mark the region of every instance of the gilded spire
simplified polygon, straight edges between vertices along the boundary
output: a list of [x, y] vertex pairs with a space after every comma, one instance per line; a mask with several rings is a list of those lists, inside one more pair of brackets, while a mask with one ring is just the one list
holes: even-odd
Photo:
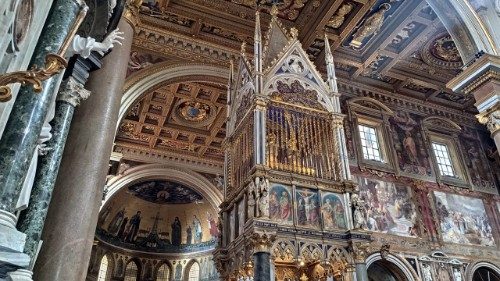
[[329, 86], [332, 93], [338, 93], [337, 83], [336, 78], [333, 57], [327, 35], [325, 33], [325, 40], [324, 38], [325, 46], [325, 58], [327, 69], [327, 82]]
[[275, 4], [274, 3], [271, 9], [270, 13], [273, 19], [275, 19], [277, 16], [279, 11], [277, 5]]
[[260, 22], [260, 14], [258, 10], [256, 12], [256, 20], [254, 40], [254, 53], [255, 79], [255, 87], [257, 94], [262, 94], [263, 83], [263, 79], [262, 74], [263, 76], [262, 67], [263, 62], [262, 45], [262, 36]]

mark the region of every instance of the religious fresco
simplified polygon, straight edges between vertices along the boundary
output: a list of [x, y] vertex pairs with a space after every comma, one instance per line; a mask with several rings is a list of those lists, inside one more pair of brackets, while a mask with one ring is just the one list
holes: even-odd
[[204, 199], [201, 195], [188, 187], [175, 182], [165, 181], [146, 181], [128, 187], [128, 192], [146, 201], [158, 204], [185, 204], [197, 202], [200, 202]]
[[389, 120], [393, 126], [391, 132], [397, 157], [398, 166], [401, 171], [407, 174], [413, 174], [423, 176], [432, 176], [432, 171], [429, 160], [428, 149], [425, 147], [423, 134], [420, 128], [420, 124], [421, 118], [417, 115], [404, 111], [399, 111]]
[[319, 195], [317, 190], [313, 190], [304, 188], [296, 188], [296, 202], [295, 207], [296, 211], [297, 225], [307, 227], [320, 228], [320, 216]]
[[134, 50], [130, 52], [130, 56], [127, 71], [127, 77], [135, 72], [136, 72], [152, 65], [158, 63], [165, 61], [165, 58], [153, 54], [141, 52]]
[[270, 191], [269, 202], [269, 215], [271, 220], [282, 223], [291, 224], [293, 223], [293, 211], [292, 194], [289, 187], [279, 184], [272, 184]]
[[343, 200], [339, 194], [332, 193], [326, 192], [322, 192], [321, 208], [321, 212], [323, 223], [323, 229], [343, 229], [347, 228], [347, 222], [344, 205], [345, 205]]
[[364, 212], [365, 220], [363, 228], [367, 230], [390, 234], [405, 236], [417, 236], [417, 232], [416, 225], [417, 215], [412, 199], [410, 188], [396, 185], [392, 182], [388, 182], [372, 179], [358, 177], [360, 193], [360, 199], [364, 201], [365, 205]]
[[493, 238], [492, 229], [485, 210], [483, 203], [481, 199], [446, 193], [438, 191], [434, 191], [435, 199], [435, 209], [440, 222], [441, 234], [444, 242], [478, 245], [485, 246], [494, 246], [495, 242]]
[[460, 144], [461, 144], [466, 157], [464, 157], [465, 163], [468, 169], [471, 180], [474, 186], [479, 187], [483, 189], [490, 190], [496, 190], [495, 186], [490, 169], [491, 169], [486, 158], [485, 152], [483, 151], [481, 143], [475, 130], [464, 127], [463, 131], [460, 136]]
[[204, 201], [202, 196], [187, 187], [169, 182], [150, 181], [141, 184], [137, 184], [118, 192], [102, 210], [99, 217], [96, 233], [97, 237], [116, 246], [129, 249], [158, 252], [180, 253], [213, 249], [219, 236], [217, 225], [217, 212], [211, 205]]

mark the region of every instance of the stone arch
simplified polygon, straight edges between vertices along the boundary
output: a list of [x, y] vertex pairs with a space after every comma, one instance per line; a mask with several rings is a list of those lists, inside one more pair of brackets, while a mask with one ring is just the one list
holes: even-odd
[[170, 261], [166, 260], [162, 260], [155, 265], [153, 271], [154, 280], [157, 280], [158, 276], [158, 273], [160, 269], [163, 265], [166, 265], [169, 271], [169, 280], [174, 280], [174, 268]]
[[388, 115], [394, 115], [394, 113], [391, 109], [381, 102], [372, 98], [368, 97], [355, 97], [357, 98], [352, 98], [348, 100], [348, 104], [352, 107], [354, 108], [358, 107], [367, 108], [377, 108], [381, 111]]
[[193, 171], [176, 167], [171, 165], [157, 164], [147, 164], [131, 168], [124, 175], [118, 176], [110, 180], [108, 192], [106, 197], [100, 207], [103, 208], [113, 195], [124, 187], [127, 187], [138, 181], [148, 179], [157, 179], [172, 180], [184, 183], [204, 196], [214, 209], [218, 210], [218, 206], [222, 203], [222, 193], [207, 179], [201, 175]]
[[[456, 44], [460, 54], [465, 64], [472, 60], [475, 54], [482, 50], [493, 55], [498, 55], [498, 44], [494, 41], [499, 39], [493, 37], [488, 27], [479, 12], [471, 5], [470, 1], [464, 0], [426, 0], [438, 16]], [[486, 4], [492, 7], [483, 7], [482, 10], [491, 10], [487, 13], [495, 13], [493, 5], [493, 1], [482, 1]]]
[[477, 262], [469, 264], [466, 270], [465, 275], [465, 280], [470, 281], [472, 281], [473, 276], [476, 271], [477, 270], [482, 267], [486, 267], [486, 268], [490, 269], [496, 273], [500, 276], [500, 268], [497, 266], [489, 262], [483, 261], [477, 261]]
[[428, 116], [422, 120], [422, 123], [424, 127], [436, 127], [443, 128], [443, 124], [446, 129], [447, 129], [451, 131], [461, 131], [462, 129], [458, 124], [449, 119], [437, 116]]
[[274, 242], [271, 253], [275, 260], [283, 262], [293, 262], [297, 257], [297, 250], [295, 245], [291, 242], [287, 240], [278, 240]]
[[136, 276], [138, 281], [141, 277], [143, 272], [143, 267], [140, 259], [136, 258], [131, 258], [129, 259], [128, 259], [124, 268], [124, 272], [123, 276], [125, 277], [126, 275], [127, 269], [130, 263], [134, 263], [137, 268], [137, 272]]
[[195, 264], [198, 266], [199, 270], [199, 275], [201, 275], [201, 268], [200, 263], [199, 261], [195, 259], [191, 259], [186, 265], [184, 269], [183, 278], [184, 281], [188, 281], [189, 279], [189, 273], [192, 268]]
[[389, 254], [384, 258], [382, 258], [382, 256], [379, 252], [371, 255], [366, 259], [366, 262], [367, 268], [374, 263], [378, 261], [384, 260], [390, 263], [399, 269], [408, 281], [415, 281], [420, 280], [417, 273], [414, 271], [410, 264], [400, 257], [397, 256], [393, 254]]
[[206, 81], [210, 79], [214, 79], [222, 83], [227, 83], [227, 79], [229, 75], [229, 69], [216, 66], [194, 63], [172, 64], [174, 63], [165, 62], [144, 69], [135, 73], [130, 77], [126, 81], [120, 107], [117, 129], [128, 109], [132, 106], [134, 102], [150, 89], [156, 86], [175, 82], [200, 81]]

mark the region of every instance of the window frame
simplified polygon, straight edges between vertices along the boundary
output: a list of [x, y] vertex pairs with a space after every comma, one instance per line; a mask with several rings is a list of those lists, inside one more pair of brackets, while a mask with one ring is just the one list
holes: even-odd
[[[360, 140], [361, 154], [364, 160], [377, 162], [382, 163], [386, 163], [387, 161], [384, 151], [383, 146], [383, 138], [380, 131], [380, 124], [377, 124], [377, 126], [373, 126], [372, 124], [368, 124], [368, 122], [364, 122], [360, 123], [358, 121], [357, 128]], [[376, 151], [378, 151], [378, 157], [380, 160], [372, 158], [366, 158], [365, 151], [365, 146], [363, 146], [363, 143], [364, 135], [366, 135], [366, 132], [362, 132], [361, 127], [367, 128], [373, 130], [374, 132], [375, 138], [375, 142], [377, 146]], [[369, 151], [367, 151], [368, 156], [370, 155]], [[367, 145], [366, 150], [368, 150], [368, 146]], [[369, 149], [376, 150], [372, 148], [371, 148]]]
[[162, 262], [157, 268], [155, 274], [155, 280], [159, 280], [159, 276], [158, 276], [163, 266], [165, 266], [166, 267], [168, 272], [166, 281], [170, 281], [173, 280], [173, 272], [172, 267], [166, 262]]
[[[459, 148], [456, 142], [458, 136], [454, 134], [449, 135], [433, 131], [427, 130], [428, 142], [427, 146], [430, 151], [431, 159], [432, 164], [437, 181], [452, 185], [456, 185], [466, 187], [468, 179], [467, 175], [465, 171], [464, 162], [461, 156]], [[435, 143], [446, 146], [450, 159], [451, 165], [455, 176], [453, 176], [442, 174], [437, 160], [437, 156], [433, 146], [434, 142]]]
[[[125, 266], [123, 277], [124, 279], [122, 280], [127, 281], [127, 277], [133, 278], [133, 276], [127, 276], [127, 270], [130, 264], [134, 264], [137, 270], [136, 272], [135, 281], [140, 280], [141, 274], [141, 269], [139, 265], [135, 260], [130, 260]], [[134, 281], [133, 279], [132, 281]]]

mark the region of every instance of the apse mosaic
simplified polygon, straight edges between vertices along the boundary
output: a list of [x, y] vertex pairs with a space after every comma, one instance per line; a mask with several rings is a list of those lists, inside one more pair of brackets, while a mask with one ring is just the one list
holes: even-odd
[[[217, 212], [203, 197], [187, 187], [170, 182], [163, 181], [161, 185], [149, 184], [149, 191], [146, 187], [136, 188], [142, 184], [137, 184], [115, 194], [101, 211], [96, 232], [98, 238], [118, 247], [136, 250], [172, 253], [181, 253], [197, 251], [210, 250], [214, 248], [219, 235]], [[154, 180], [146, 183], [159, 183]]]
[[187, 204], [202, 201], [203, 197], [198, 193], [186, 186], [175, 182], [165, 181], [146, 181], [128, 187], [128, 192], [143, 200], [158, 204]]
[[435, 199], [435, 205], [436, 213], [439, 219], [442, 238], [445, 242], [465, 244], [471, 244], [485, 246], [494, 246], [495, 242], [493, 238], [492, 229], [485, 210], [483, 203], [481, 199], [452, 194], [436, 191], [434, 191]]
[[391, 182], [387, 182], [373, 179], [358, 177], [358, 181], [360, 190], [360, 197], [365, 203], [364, 215], [365, 215], [363, 226], [364, 229], [377, 232], [406, 236], [416, 236], [417, 234], [415, 223], [417, 219], [417, 214], [414, 205], [412, 201], [411, 192], [408, 187], [398, 186]]

